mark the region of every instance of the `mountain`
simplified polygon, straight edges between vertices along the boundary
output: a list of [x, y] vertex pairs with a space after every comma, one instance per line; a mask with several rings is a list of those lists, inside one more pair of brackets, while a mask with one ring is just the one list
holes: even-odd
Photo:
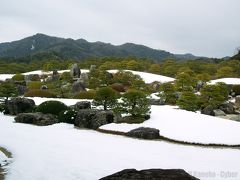
[[117, 46], [108, 43], [98, 42], [89, 42], [83, 39], [74, 40], [49, 36], [42, 34], [36, 34], [36, 35], [29, 37], [16, 41], [5, 43], [0, 43], [0, 58], [6, 58], [23, 59], [29, 57], [51, 57], [61, 59], [71, 59], [80, 60], [92, 57], [99, 57], [114, 56], [121, 57], [134, 56], [140, 58], [145, 58], [152, 59], [156, 61], [161, 61], [167, 58], [183, 59], [196, 59], [199, 58], [191, 54], [179, 55], [175, 55], [169, 52], [162, 50], [158, 50], [147, 47], [146, 46], [129, 43]]

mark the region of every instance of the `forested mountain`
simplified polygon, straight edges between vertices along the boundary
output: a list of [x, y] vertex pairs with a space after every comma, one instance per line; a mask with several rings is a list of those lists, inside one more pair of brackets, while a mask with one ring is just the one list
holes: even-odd
[[89, 42], [83, 39], [74, 40], [48, 36], [43, 34], [36, 34], [36, 35], [29, 37], [16, 41], [5, 43], [0, 43], [0, 58], [5, 58], [22, 59], [26, 58], [43, 59], [49, 58], [58, 59], [69, 59], [80, 60], [88, 58], [97, 57], [115, 56], [120, 57], [134, 56], [138, 58], [143, 58], [152, 59], [159, 62], [166, 58], [187, 59], [196, 59], [197, 57], [191, 54], [175, 55], [166, 51], [153, 49], [145, 46], [131, 43], [127, 43], [122, 45], [116, 46], [108, 43], [98, 42]]

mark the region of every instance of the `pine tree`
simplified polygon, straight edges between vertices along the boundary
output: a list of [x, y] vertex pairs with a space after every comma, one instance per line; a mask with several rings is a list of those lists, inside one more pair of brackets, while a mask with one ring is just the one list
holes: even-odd
[[193, 92], [189, 91], [186, 91], [182, 92], [182, 93], [180, 97], [177, 101], [177, 105], [181, 108], [189, 111], [195, 111], [199, 109], [199, 101], [197, 95], [196, 96]]
[[117, 104], [117, 95], [116, 93], [112, 88], [108, 87], [103, 87], [101, 88], [96, 91], [96, 95], [94, 99], [93, 104], [96, 106], [103, 106], [104, 110], [108, 110], [110, 108], [114, 108]]

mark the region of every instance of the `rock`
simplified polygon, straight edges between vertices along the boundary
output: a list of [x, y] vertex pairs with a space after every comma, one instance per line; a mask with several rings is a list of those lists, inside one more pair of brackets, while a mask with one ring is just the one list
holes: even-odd
[[214, 116], [214, 108], [210, 107], [212, 106], [209, 106], [205, 107], [205, 108], [201, 110], [201, 114], [209, 115]]
[[17, 90], [19, 95], [24, 95], [27, 91], [27, 89], [26, 85], [17, 85]]
[[126, 91], [126, 87], [121, 83], [115, 83], [111, 85], [111, 88], [118, 92], [125, 92]]
[[57, 70], [53, 70], [52, 75], [53, 76], [55, 76], [59, 74]]
[[151, 169], [141, 170], [139, 171], [135, 169], [126, 169], [119, 172], [115, 173], [111, 175], [100, 179], [101, 180], [200, 180], [192, 176], [183, 170], [181, 169]]
[[91, 109], [91, 102], [87, 101], [80, 101], [82, 102], [78, 102], [74, 105], [74, 109], [77, 111], [83, 109]]
[[165, 100], [163, 98], [155, 99], [152, 98], [150, 99], [149, 100], [150, 105], [165, 105]]
[[197, 91], [201, 91], [199, 90], [206, 84], [202, 81], [200, 79], [197, 83], [196, 88]]
[[214, 110], [213, 109], [214, 116], [225, 116], [226, 115], [222, 110], [218, 109]]
[[218, 116], [221, 118], [230, 120], [239, 121], [240, 123], [240, 114], [230, 114], [223, 116]]
[[42, 85], [40, 88], [40, 90], [47, 90], [48, 88], [48, 86], [46, 85]]
[[141, 128], [134, 129], [130, 131], [126, 134], [127, 136], [132, 137], [144, 139], [155, 139], [159, 138], [159, 130], [154, 128], [140, 127]]
[[82, 83], [85, 87], [87, 87], [89, 82], [89, 78], [87, 73], [83, 73], [80, 75], [80, 79], [78, 81]]
[[9, 112], [9, 114], [14, 115], [16, 115], [20, 113], [32, 112], [35, 106], [35, 102], [31, 99], [25, 98], [21, 98], [17, 97], [19, 98], [13, 98], [7, 102], [7, 108]]
[[77, 64], [73, 64], [70, 70], [70, 73], [73, 78], [80, 78], [81, 72], [81, 71]]
[[91, 65], [90, 68], [90, 72], [94, 71], [96, 69], [96, 65]]
[[25, 81], [29, 82], [27, 81], [40, 81], [40, 75], [36, 74], [28, 74], [30, 75], [25, 75], [25, 79], [24, 77]]
[[82, 83], [78, 81], [77, 81], [73, 83], [72, 86], [72, 92], [75, 93], [79, 92], [86, 91], [86, 89], [83, 83]]
[[240, 107], [240, 96], [236, 96], [235, 101], [235, 105], [238, 107]]
[[219, 108], [221, 110], [225, 113], [228, 114], [234, 114], [235, 112], [234, 104], [230, 102], [226, 102], [222, 104], [221, 104]]
[[58, 119], [54, 115], [50, 114], [44, 114], [40, 112], [35, 112], [37, 113], [23, 113], [19, 114], [15, 117], [15, 121], [20, 123], [35, 124], [33, 125], [44, 126], [51, 125], [53, 124], [58, 123]]
[[76, 118], [74, 124], [76, 126], [82, 128], [96, 129], [103, 125], [111, 123], [114, 121], [114, 114], [109, 111], [98, 110], [94, 109], [81, 109], [83, 110], [79, 110]]

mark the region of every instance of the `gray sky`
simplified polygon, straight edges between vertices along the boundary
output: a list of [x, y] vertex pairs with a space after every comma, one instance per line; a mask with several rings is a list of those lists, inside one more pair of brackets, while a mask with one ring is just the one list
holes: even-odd
[[38, 33], [42, 33], [50, 35], [76, 39], [83, 38], [89, 41], [99, 41], [108, 42], [116, 45], [128, 42], [143, 44], [156, 49], [161, 49], [169, 51], [173, 53], [191, 53], [198, 55], [212, 57], [218, 57], [231, 56], [236, 52], [236, 48], [240, 47], [240, 13], [239, 9], [240, 5], [240, 0], [1, 0], [0, 7], [0, 42], [12, 41]]

